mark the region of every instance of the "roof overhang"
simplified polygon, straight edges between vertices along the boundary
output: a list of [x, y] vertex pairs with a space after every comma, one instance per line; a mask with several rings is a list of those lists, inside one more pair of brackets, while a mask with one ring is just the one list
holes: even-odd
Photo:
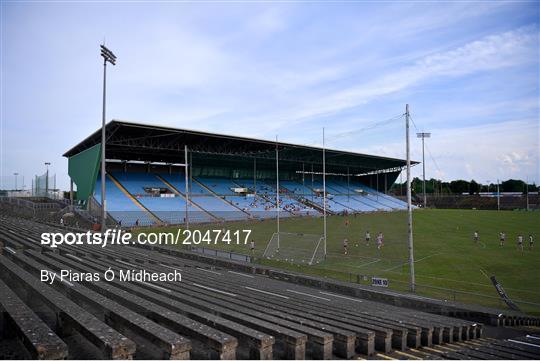
[[[280, 164], [287, 163], [303, 163], [305, 167], [312, 165], [321, 168], [323, 148], [274, 141], [213, 133], [115, 120], [106, 123], [106, 153], [107, 159], [176, 163], [184, 161], [184, 149], [186, 145], [191, 153], [200, 160], [205, 159], [227, 165], [237, 164], [250, 158], [257, 159], [257, 164], [261, 165], [274, 163], [276, 146], [278, 147]], [[406, 166], [405, 160], [357, 153], [332, 149], [325, 149], [327, 171], [334, 170], [355, 172], [360, 173], [368, 171], [397, 168]], [[79, 153], [101, 142], [101, 127], [85, 139], [66, 152], [63, 156], [70, 157]]]

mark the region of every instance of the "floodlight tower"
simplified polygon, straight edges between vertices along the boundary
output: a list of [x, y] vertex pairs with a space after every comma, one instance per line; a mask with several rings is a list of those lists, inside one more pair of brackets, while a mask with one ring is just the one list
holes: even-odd
[[116, 56], [104, 45], [100, 45], [101, 55], [104, 60], [103, 67], [104, 65], [103, 78], [103, 97], [102, 120], [102, 128], [101, 133], [102, 137], [101, 144], [101, 212], [101, 231], [105, 233], [106, 225], [106, 198], [105, 193], [106, 189], [105, 185], [106, 177], [105, 153], [106, 133], [105, 129], [106, 109], [106, 70], [107, 62], [112, 63], [110, 64], [115, 65], [116, 61]]
[[15, 172], [15, 173], [12, 174], [15, 176], [15, 191], [17, 191], [17, 180], [18, 180], [17, 178], [19, 174], [20, 173]]
[[425, 169], [425, 152], [424, 139], [426, 138], [430, 138], [431, 134], [432, 133], [421, 132], [417, 134], [417, 138], [421, 138], [422, 140], [422, 156], [423, 176], [423, 207], [426, 208], [427, 206], [426, 190]]

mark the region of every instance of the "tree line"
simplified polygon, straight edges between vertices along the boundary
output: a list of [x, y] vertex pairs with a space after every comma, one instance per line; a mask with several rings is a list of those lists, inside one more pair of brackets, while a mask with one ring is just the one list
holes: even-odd
[[[482, 184], [473, 180], [469, 181], [465, 180], [455, 180], [448, 182], [432, 178], [426, 180], [426, 194], [460, 194], [467, 193], [471, 195], [478, 194], [481, 192], [497, 192], [497, 183]], [[499, 185], [500, 192], [520, 192], [524, 194], [528, 192], [538, 192], [539, 188], [535, 183], [529, 184], [521, 180], [510, 179], [501, 182]], [[422, 178], [414, 177], [411, 184], [412, 194], [423, 194], [423, 183]], [[406, 182], [400, 183], [396, 181], [390, 190], [395, 194], [401, 194], [405, 195], [406, 189]]]

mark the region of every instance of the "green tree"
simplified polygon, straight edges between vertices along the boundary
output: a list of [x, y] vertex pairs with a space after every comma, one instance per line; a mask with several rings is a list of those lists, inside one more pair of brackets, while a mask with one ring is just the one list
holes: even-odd
[[469, 194], [474, 195], [472, 194], [477, 194], [480, 190], [480, 184], [478, 184], [475, 180], [471, 180], [469, 188]]
[[501, 192], [525, 192], [525, 183], [520, 180], [511, 179], [504, 181], [500, 184], [500, 188]]
[[469, 191], [469, 182], [468, 182], [464, 180], [456, 180], [450, 182], [449, 187], [452, 193], [457, 194], [468, 193]]

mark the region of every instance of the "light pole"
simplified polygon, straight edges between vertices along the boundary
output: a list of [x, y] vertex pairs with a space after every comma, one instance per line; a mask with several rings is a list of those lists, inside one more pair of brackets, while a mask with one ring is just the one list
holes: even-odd
[[489, 194], [490, 180], [486, 180], [487, 184], [487, 193]]
[[497, 210], [500, 211], [500, 190], [499, 179], [497, 179]]
[[413, 231], [412, 216], [411, 184], [410, 159], [410, 150], [409, 127], [409, 106], [410, 105], [406, 104], [405, 118], [406, 124], [406, 153], [407, 195], [407, 212], [408, 234], [409, 265], [410, 275], [410, 288], [411, 292], [415, 293], [415, 281], [414, 258]]
[[528, 183], [528, 175], [526, 178], [525, 188], [527, 189], [525, 189], [526, 193], [526, 210], [529, 211], [529, 200]]
[[12, 174], [15, 176], [15, 191], [17, 191], [17, 180], [18, 180], [17, 178], [19, 174], [20, 173], [15, 172], [15, 173]]
[[103, 66], [104, 64], [103, 79], [103, 97], [102, 120], [102, 129], [101, 133], [102, 137], [101, 146], [101, 206], [101, 228], [102, 232], [105, 232], [106, 226], [106, 198], [105, 193], [106, 189], [105, 185], [106, 177], [105, 151], [106, 135], [105, 125], [106, 113], [106, 70], [107, 62], [112, 63], [110, 64], [115, 65], [116, 61], [116, 56], [104, 45], [100, 45], [101, 51], [101, 55], [104, 59]]
[[426, 208], [427, 206], [426, 191], [425, 174], [425, 170], [424, 141], [425, 138], [430, 138], [431, 134], [432, 133], [421, 132], [417, 134], [417, 138], [421, 138], [422, 140], [422, 156], [423, 176], [423, 207]]
[[45, 162], [46, 170], [45, 190], [45, 196], [48, 196], [48, 189], [49, 183], [48, 185], [49, 179], [49, 166], [52, 164], [49, 162]]

